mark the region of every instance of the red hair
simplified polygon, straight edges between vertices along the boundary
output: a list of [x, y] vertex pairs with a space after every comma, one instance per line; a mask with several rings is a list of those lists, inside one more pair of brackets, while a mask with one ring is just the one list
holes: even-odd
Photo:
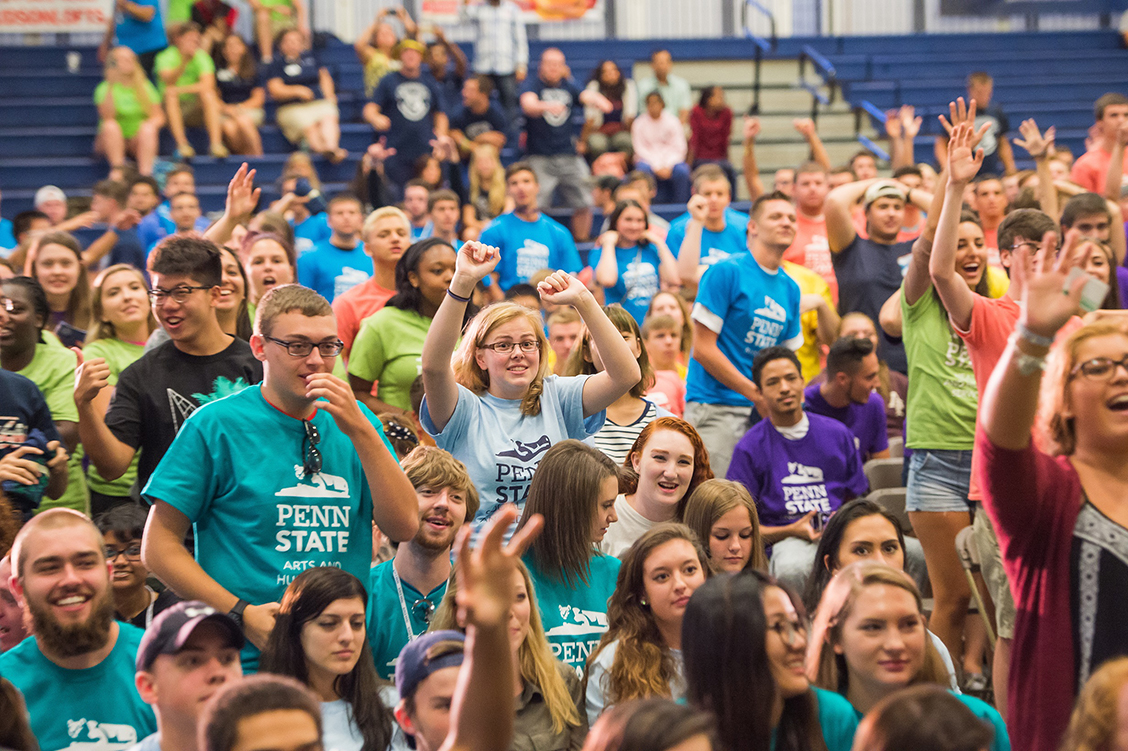
[[708, 453], [700, 436], [693, 426], [684, 420], [676, 417], [669, 416], [655, 419], [644, 427], [636, 439], [624, 461], [624, 467], [628, 470], [621, 484], [621, 491], [627, 495], [637, 492], [638, 477], [633, 468], [633, 457], [640, 453], [656, 431], [669, 430], [684, 435], [690, 442], [693, 447], [694, 463], [693, 473], [685, 494], [679, 502], [677, 510], [677, 519], [681, 520], [683, 511], [688, 499], [700, 484], [714, 477], [709, 460]]

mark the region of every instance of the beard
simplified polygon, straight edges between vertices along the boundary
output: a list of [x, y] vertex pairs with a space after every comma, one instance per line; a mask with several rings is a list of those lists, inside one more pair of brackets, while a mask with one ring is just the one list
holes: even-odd
[[108, 641], [114, 617], [114, 604], [108, 588], [94, 597], [92, 612], [85, 623], [66, 625], [59, 622], [47, 605], [28, 599], [24, 618], [29, 632], [42, 642], [47, 652], [63, 657], [75, 657], [103, 648]]
[[441, 535], [433, 535], [425, 533], [421, 525], [420, 530], [412, 540], [413, 544], [425, 551], [432, 554], [437, 555], [449, 550], [453, 544], [458, 532], [458, 528], [452, 525]]

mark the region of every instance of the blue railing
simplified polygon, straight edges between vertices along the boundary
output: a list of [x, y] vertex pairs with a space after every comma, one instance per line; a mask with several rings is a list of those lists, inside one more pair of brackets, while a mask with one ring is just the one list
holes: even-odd
[[[761, 81], [761, 66], [764, 55], [774, 52], [778, 44], [778, 39], [774, 14], [766, 7], [756, 0], [747, 0], [742, 7], [742, 27], [745, 38], [751, 41], [755, 47], [752, 90], [753, 96], [749, 114], [758, 115], [760, 107]], [[770, 37], [766, 39], [751, 32], [748, 21], [752, 10], [757, 11], [766, 17], [769, 23]]]

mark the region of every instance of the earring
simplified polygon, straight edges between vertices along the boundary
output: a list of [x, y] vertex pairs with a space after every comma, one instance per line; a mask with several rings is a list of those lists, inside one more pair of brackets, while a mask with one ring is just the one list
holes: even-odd
[[644, 599], [640, 599], [640, 604], [644, 606], [648, 606], [648, 602]]

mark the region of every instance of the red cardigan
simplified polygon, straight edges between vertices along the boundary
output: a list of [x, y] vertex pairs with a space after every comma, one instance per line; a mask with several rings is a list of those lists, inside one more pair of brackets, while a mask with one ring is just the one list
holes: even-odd
[[995, 526], [1017, 610], [1008, 686], [1008, 728], [1014, 751], [1056, 751], [1067, 727], [1075, 696], [1074, 634], [1072, 630], [1070, 563], [1073, 530], [1081, 507], [1081, 486], [1076, 472], [1066, 457], [1052, 457], [1031, 446], [1019, 452], [995, 447], [980, 428], [975, 441], [984, 458], [979, 467], [985, 507]]
[[695, 160], [728, 160], [729, 142], [731, 134], [733, 117], [732, 110], [727, 107], [719, 112], [716, 117], [710, 117], [700, 105], [695, 105], [690, 112], [690, 125], [691, 133], [689, 146]]

